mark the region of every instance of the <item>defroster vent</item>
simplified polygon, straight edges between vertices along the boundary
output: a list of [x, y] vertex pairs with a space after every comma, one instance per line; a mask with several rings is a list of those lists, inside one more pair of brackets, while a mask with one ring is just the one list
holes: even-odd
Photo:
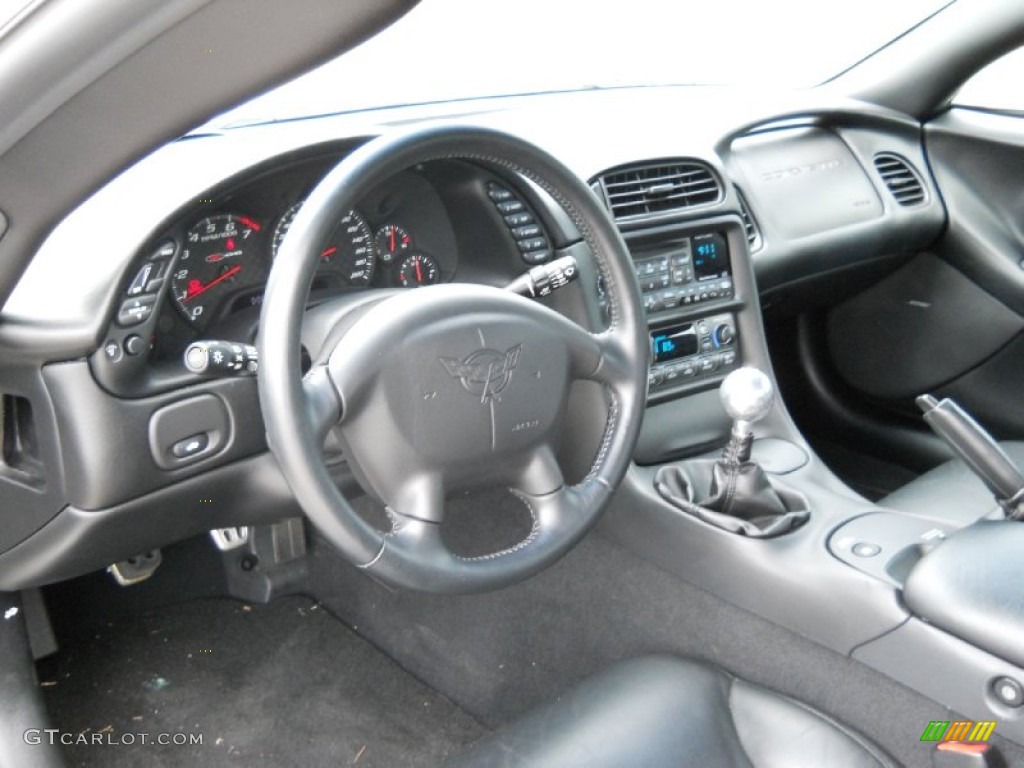
[[722, 197], [722, 185], [711, 168], [702, 163], [685, 160], [669, 160], [637, 165], [625, 166], [608, 171], [598, 178], [598, 182], [614, 219], [618, 220], [659, 214], [709, 205], [719, 202]]

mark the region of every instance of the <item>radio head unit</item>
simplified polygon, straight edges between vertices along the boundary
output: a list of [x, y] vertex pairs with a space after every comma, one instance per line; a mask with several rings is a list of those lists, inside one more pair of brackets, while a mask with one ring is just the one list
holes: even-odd
[[634, 255], [634, 267], [648, 313], [693, 305], [734, 296], [728, 241], [722, 232], [713, 231], [680, 238], [653, 251], [642, 252]]

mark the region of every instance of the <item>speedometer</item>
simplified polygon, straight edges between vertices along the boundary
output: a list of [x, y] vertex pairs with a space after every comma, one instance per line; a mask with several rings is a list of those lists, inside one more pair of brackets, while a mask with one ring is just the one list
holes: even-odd
[[250, 258], [255, 237], [261, 228], [259, 223], [247, 217], [233, 214], [222, 214], [205, 218], [196, 223], [186, 234], [184, 247], [176, 270], [172, 278], [172, 295], [177, 306], [192, 325], [203, 330], [223, 298], [244, 287], [258, 283], [263, 276], [263, 269]]
[[[321, 249], [319, 274], [332, 273], [337, 275], [344, 284], [351, 286], [364, 286], [369, 284], [373, 276], [377, 259], [377, 251], [372, 231], [364, 218], [354, 210], [343, 217], [327, 242]], [[302, 201], [296, 203], [281, 217], [274, 231], [272, 242], [272, 253], [275, 259], [289, 228], [302, 205]]]

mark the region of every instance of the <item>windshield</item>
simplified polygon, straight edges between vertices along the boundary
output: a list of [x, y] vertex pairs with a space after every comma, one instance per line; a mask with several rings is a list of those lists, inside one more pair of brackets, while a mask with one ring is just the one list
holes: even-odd
[[0, 0], [0, 31], [3, 31], [4, 27], [10, 22], [23, 10], [27, 9], [27, 6], [35, 3], [35, 0]]
[[837, 75], [945, 6], [950, 0], [861, 0], [855, 3], [836, 3], [819, 0], [719, 0], [698, 3], [679, 0], [630, 0], [613, 4], [582, 0], [517, 0], [513, 3], [481, 0], [423, 0], [410, 13], [371, 40], [313, 71], [213, 120], [219, 126], [409, 104], [481, 97], [625, 86], [676, 84], [735, 84], [778, 87], [812, 86]]

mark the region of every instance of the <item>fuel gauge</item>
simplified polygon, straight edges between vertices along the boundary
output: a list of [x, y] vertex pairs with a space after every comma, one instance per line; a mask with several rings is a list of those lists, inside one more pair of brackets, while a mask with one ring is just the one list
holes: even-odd
[[408, 253], [412, 246], [412, 240], [406, 229], [394, 224], [389, 224], [382, 227], [377, 233], [375, 238], [380, 260], [386, 263], [390, 263], [400, 258]]

